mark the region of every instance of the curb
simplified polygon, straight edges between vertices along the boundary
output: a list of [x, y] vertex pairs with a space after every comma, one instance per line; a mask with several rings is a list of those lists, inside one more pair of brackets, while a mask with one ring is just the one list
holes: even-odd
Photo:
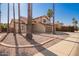
[[7, 44], [0, 42], [0, 45], [11, 48], [25, 48], [29, 47], [27, 48], [33, 47], [40, 46], [45, 44], [55, 39], [56, 38], [50, 38], [50, 39], [46, 41], [39, 44], [33, 45], [16, 45], [18, 46], [14, 45]]

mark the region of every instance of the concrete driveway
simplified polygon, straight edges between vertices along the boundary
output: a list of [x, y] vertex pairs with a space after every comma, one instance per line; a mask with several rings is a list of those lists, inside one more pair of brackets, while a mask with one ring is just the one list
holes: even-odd
[[[79, 33], [77, 31], [76, 33], [70, 32], [65, 32], [70, 35], [69, 36], [69, 37], [66, 38], [60, 42], [48, 48], [47, 49], [53, 53], [54, 53], [59, 56], [79, 56]], [[40, 53], [38, 53], [33, 56], [45, 56], [43, 54], [39, 52]], [[49, 53], [44, 50], [42, 50], [46, 52], [44, 53]], [[49, 57], [49, 54], [48, 55]]]

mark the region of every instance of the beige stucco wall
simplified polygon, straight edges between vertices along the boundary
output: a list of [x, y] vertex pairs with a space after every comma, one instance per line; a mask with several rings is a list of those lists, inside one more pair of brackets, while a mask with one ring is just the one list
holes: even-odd
[[18, 29], [18, 24], [15, 24], [15, 28], [17, 33], [18, 31], [19, 27]]
[[[23, 33], [27, 31], [26, 27], [27, 28], [28, 27], [24, 24], [20, 24], [22, 34]], [[18, 24], [15, 25], [16, 31], [18, 33], [19, 28]]]
[[24, 33], [27, 31], [27, 25], [25, 24], [21, 24], [21, 32]]
[[38, 23], [34, 25], [33, 26], [33, 31], [36, 32], [45, 32], [45, 28], [43, 24]]
[[[38, 23], [34, 25], [33, 26], [32, 28], [33, 32], [45, 32], [45, 26], [42, 24]], [[21, 32], [23, 33], [27, 32], [27, 26], [25, 24], [21, 24]], [[19, 26], [18, 28], [18, 24], [16, 24], [16, 32], [18, 32]]]

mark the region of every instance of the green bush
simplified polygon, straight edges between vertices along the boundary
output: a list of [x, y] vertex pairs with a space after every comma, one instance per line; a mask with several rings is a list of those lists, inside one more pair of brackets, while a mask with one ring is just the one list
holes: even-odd
[[7, 24], [0, 24], [0, 32], [8, 31], [7, 30]]

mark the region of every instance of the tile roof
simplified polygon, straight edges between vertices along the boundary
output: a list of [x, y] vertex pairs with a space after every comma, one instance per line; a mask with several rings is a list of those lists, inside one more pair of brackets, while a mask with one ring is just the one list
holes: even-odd
[[[44, 20], [40, 18], [45, 18], [49, 20], [49, 17], [47, 16], [39, 16], [41, 17], [34, 18], [32, 21], [36, 22], [35, 21]], [[22, 17], [21, 15], [20, 19], [20, 23], [24, 23], [27, 24], [27, 17]], [[16, 20], [15, 18], [15, 23], [18, 23], [19, 22], [17, 18]], [[14, 22], [14, 20], [12, 18], [11, 22]], [[37, 19], [38, 19], [39, 20], [37, 20]]]
[[[41, 20], [44, 20], [41, 18], [45, 18], [49, 20], [49, 17], [47, 16], [42, 16], [35, 18], [32, 20], [32, 24], [36, 24], [36, 21], [38, 23], [39, 21], [39, 24]], [[23, 24], [27, 24], [29, 22], [27, 20], [29, 19], [26, 17], [22, 17], [21, 15], [20, 19], [20, 23]], [[15, 26], [12, 24], [14, 24], [14, 20], [12, 19], [10, 23], [10, 27], [11, 27]], [[19, 23], [19, 20], [17, 19], [15, 19], [15, 23]], [[38, 20], [37, 21], [37, 19], [38, 19]]]
[[45, 18], [49, 20], [49, 17], [47, 16], [40, 16], [33, 19]]

